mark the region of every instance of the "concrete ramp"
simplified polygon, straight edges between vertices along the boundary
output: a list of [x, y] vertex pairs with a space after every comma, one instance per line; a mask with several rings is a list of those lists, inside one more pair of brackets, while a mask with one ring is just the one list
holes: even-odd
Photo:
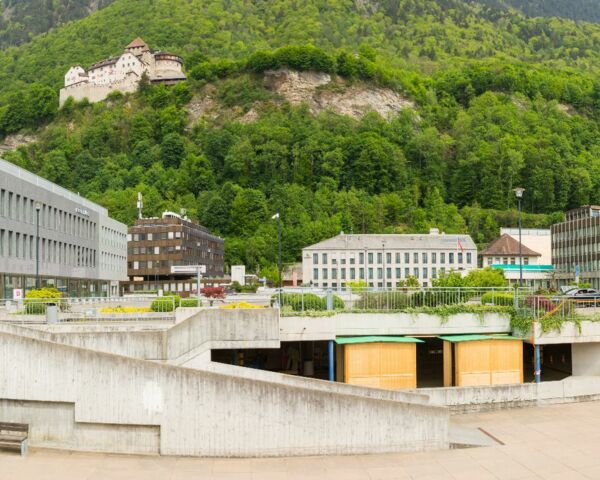
[[[25, 422], [31, 424], [31, 445], [61, 448], [75, 448], [127, 453], [133, 450], [173, 455], [213, 456], [273, 456], [399, 452], [448, 448], [448, 409], [424, 404], [426, 398], [306, 379], [287, 382], [261, 372], [253, 378], [251, 369], [243, 376], [233, 371], [197, 370], [116, 355], [53, 342], [41, 335], [37, 338], [0, 331], [0, 420]], [[65, 406], [59, 420], [53, 413], [60, 405]], [[72, 421], [68, 419], [70, 407], [73, 413]]]

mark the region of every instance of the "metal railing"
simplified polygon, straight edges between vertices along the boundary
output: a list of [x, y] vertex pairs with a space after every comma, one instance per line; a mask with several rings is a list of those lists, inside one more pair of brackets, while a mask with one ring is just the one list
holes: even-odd
[[0, 321], [22, 323], [59, 322], [69, 322], [85, 320], [103, 321], [128, 320], [146, 320], [155, 318], [160, 319], [174, 317], [178, 305], [175, 297], [171, 296], [158, 297], [138, 296], [129, 296], [125, 297], [37, 298], [26, 298], [18, 301], [8, 300], [0, 300]]
[[529, 295], [519, 297], [518, 313], [522, 316], [544, 322], [545, 321], [552, 322], [558, 325], [563, 322], [569, 321], [596, 320], [600, 320], [600, 298], [594, 298], [576, 297], [565, 295]]
[[423, 307], [437, 307], [460, 304], [472, 304], [502, 306], [515, 306], [515, 292], [517, 299], [532, 294], [529, 288], [517, 289], [510, 287], [445, 287], [411, 288], [399, 287], [401, 288], [354, 288], [332, 289], [300, 288], [284, 288], [281, 292], [276, 291], [272, 298], [273, 303], [279, 305], [284, 310], [296, 312], [333, 310], [354, 311], [400, 311]]

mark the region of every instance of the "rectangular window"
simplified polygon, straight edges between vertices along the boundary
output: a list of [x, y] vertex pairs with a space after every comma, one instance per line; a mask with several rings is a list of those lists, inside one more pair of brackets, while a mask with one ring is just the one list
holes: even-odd
[[377, 277], [378, 279], [382, 279], [383, 277], [383, 268], [377, 268]]
[[386, 253], [386, 262], [387, 264], [391, 264], [392, 262], [392, 254], [390, 253]]
[[471, 264], [472, 262], [472, 254], [469, 252], [467, 252], [466, 256], [467, 264]]
[[451, 252], [448, 254], [449, 260], [448, 264], [453, 264], [454, 262], [454, 254], [455, 253]]
[[344, 280], [346, 279], [346, 269], [344, 268], [343, 267], [340, 271], [341, 275], [341, 279]]
[[365, 278], [365, 272], [363, 267], [362, 267], [360, 268], [359, 269], [359, 279], [364, 280]]
[[419, 269], [415, 267], [413, 269], [413, 275], [417, 278], [419, 278]]
[[351, 280], [355, 280], [356, 269], [354, 268], [350, 268], [350, 278]]
[[422, 270], [423, 275], [423, 279], [429, 278], [428, 277], [428, 268], [426, 267], [425, 266]]
[[392, 276], [392, 268], [388, 267], [386, 267], [386, 279], [390, 279]]
[[523, 264], [525, 265], [529, 265], [529, 257], [524, 257], [523, 260]]
[[460, 252], [458, 254], [458, 264], [462, 264], [463, 262], [463, 254], [464, 253]]
[[418, 254], [419, 253], [415, 252], [413, 254], [413, 263], [417, 264], [419, 262], [418, 258]]
[[445, 264], [445, 253], [441, 252], [440, 255], [440, 262], [441, 264]]
[[316, 265], [318, 264], [318, 253], [313, 253], [313, 264]]
[[410, 255], [407, 251], [404, 255], [404, 263], [408, 264], [410, 261]]
[[377, 263], [380, 264], [382, 263], [382, 257], [383, 259], [382, 253], [377, 253]]
[[510, 262], [511, 265], [515, 265], [515, 257], [511, 257]]
[[401, 262], [401, 255], [400, 253], [396, 253], [395, 256], [395, 262], [396, 264], [400, 264]]
[[364, 264], [364, 253], [360, 252], [362, 253], [359, 253], [359, 264]]
[[332, 274], [331, 276], [332, 280], [336, 280], [337, 278], [337, 273], [338, 271], [335, 267], [333, 270], [332, 268], [331, 274]]
[[327, 269], [322, 269], [322, 278], [323, 280], [327, 280], [328, 278], [328, 273]]
[[373, 268], [369, 268], [368, 271], [369, 279], [372, 280], [373, 278]]
[[332, 263], [333, 265], [337, 265], [337, 258], [333, 257], [332, 258]]
[[436, 252], [432, 252], [431, 255], [431, 263], [433, 264], [437, 263], [437, 256]]
[[396, 278], [399, 279], [401, 278], [401, 268], [396, 268], [395, 270]]
[[437, 269], [436, 267], [432, 267], [432, 278], [435, 279], [437, 278]]
[[424, 263], [424, 264], [428, 263], [428, 254], [425, 252], [423, 252], [422, 255], [422, 263]]
[[318, 275], [318, 268], [314, 268], [313, 271], [313, 280], [318, 280], [319, 276]]
[[373, 253], [371, 252], [372, 253], [368, 253], [368, 262], [369, 264], [373, 264]]
[[356, 264], [355, 263], [355, 257], [353, 256], [351, 256], [349, 260], [349, 263], [352, 265]]
[[410, 270], [407, 266], [404, 270], [405, 279], [406, 277], [407, 279], [410, 275]]
[[323, 264], [327, 264], [328, 262], [327, 254], [325, 253], [323, 253], [322, 256], [322, 262]]

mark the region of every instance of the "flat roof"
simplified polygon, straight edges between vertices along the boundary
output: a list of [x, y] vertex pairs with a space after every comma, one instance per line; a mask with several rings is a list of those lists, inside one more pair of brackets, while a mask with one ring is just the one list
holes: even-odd
[[476, 251], [477, 247], [469, 235], [465, 234], [425, 234], [413, 233], [415, 234], [340, 234], [336, 236], [306, 247], [302, 250], [321, 250], [325, 249], [338, 250], [359, 250], [370, 249], [381, 250], [385, 248], [386, 250], [401, 249], [435, 249], [458, 250], [462, 249], [467, 250]]
[[96, 212], [101, 215], [108, 216], [107, 209], [85, 198], [39, 176], [7, 161], [0, 158], [0, 172], [13, 176], [48, 191], [60, 196]]
[[336, 337], [335, 342], [340, 345], [349, 344], [376, 343], [424, 343], [424, 341], [413, 337], [399, 336], [354, 336], [350, 337]]

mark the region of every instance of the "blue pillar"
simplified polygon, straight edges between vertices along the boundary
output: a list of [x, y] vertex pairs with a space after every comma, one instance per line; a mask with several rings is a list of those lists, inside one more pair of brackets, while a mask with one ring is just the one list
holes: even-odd
[[541, 376], [540, 351], [540, 347], [537, 343], [534, 347], [535, 353], [535, 368], [534, 372], [535, 378], [535, 382], [539, 384], [541, 381]]
[[329, 368], [329, 381], [335, 381], [334, 366], [334, 342], [335, 341], [331, 340], [328, 342], [328, 346]]

